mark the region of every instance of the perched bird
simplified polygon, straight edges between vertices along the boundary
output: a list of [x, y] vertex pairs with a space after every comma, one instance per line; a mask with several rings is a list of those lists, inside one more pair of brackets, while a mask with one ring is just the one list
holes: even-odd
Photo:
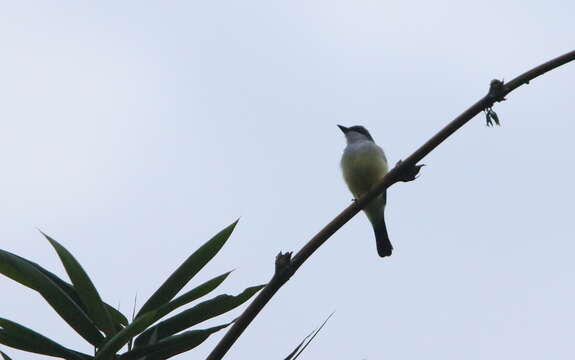
[[[341, 167], [344, 179], [349, 189], [356, 199], [362, 196], [383, 178], [388, 171], [388, 166], [386, 157], [383, 151], [374, 141], [367, 129], [362, 126], [356, 126], [348, 127], [337, 125], [345, 135], [347, 143], [341, 159]], [[389, 239], [384, 218], [384, 210], [386, 203], [386, 193], [384, 192], [369, 203], [364, 209], [364, 211], [372, 225], [375, 233], [377, 249], [379, 256], [384, 257], [391, 255], [393, 248]]]

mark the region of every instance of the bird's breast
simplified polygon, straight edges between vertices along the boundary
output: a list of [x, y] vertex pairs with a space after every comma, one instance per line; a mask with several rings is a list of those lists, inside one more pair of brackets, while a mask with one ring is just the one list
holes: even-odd
[[362, 195], [371, 189], [388, 171], [387, 162], [384, 154], [381, 148], [375, 144], [367, 141], [366, 143], [354, 145], [348, 145], [345, 150], [341, 160], [341, 165], [344, 179], [350, 190], [356, 198]]

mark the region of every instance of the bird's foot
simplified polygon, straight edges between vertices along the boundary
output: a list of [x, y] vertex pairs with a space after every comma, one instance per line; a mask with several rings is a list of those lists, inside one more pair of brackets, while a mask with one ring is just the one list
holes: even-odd
[[[423, 166], [427, 166], [425, 164], [422, 164], [418, 165], [414, 165], [405, 169], [405, 170], [400, 171], [398, 177], [399, 181], [406, 182], [414, 181], [414, 180], [418, 178], [418, 175], [420, 171]], [[396, 168], [403, 164], [403, 160], [399, 160], [396, 165]]]

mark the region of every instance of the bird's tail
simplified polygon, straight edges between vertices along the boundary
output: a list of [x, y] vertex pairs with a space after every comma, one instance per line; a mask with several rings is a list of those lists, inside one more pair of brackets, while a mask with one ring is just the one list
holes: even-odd
[[384, 218], [382, 217], [378, 222], [373, 224], [376, 240], [377, 250], [380, 257], [384, 257], [389, 256], [392, 254], [393, 247], [389, 239]]

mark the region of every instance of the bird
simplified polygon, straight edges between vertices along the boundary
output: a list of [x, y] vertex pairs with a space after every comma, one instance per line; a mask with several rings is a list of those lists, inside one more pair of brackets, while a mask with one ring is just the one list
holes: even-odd
[[[383, 149], [375, 143], [374, 139], [366, 128], [362, 126], [354, 126], [348, 127], [337, 125], [345, 135], [347, 145], [343, 152], [340, 164], [344, 181], [356, 200], [366, 193], [384, 177], [388, 171], [388, 163]], [[376, 239], [377, 251], [380, 257], [386, 257], [392, 254], [393, 247], [389, 239], [385, 221], [384, 213], [386, 202], [386, 193], [385, 191], [369, 203], [363, 210], [367, 216], [373, 227]]]

